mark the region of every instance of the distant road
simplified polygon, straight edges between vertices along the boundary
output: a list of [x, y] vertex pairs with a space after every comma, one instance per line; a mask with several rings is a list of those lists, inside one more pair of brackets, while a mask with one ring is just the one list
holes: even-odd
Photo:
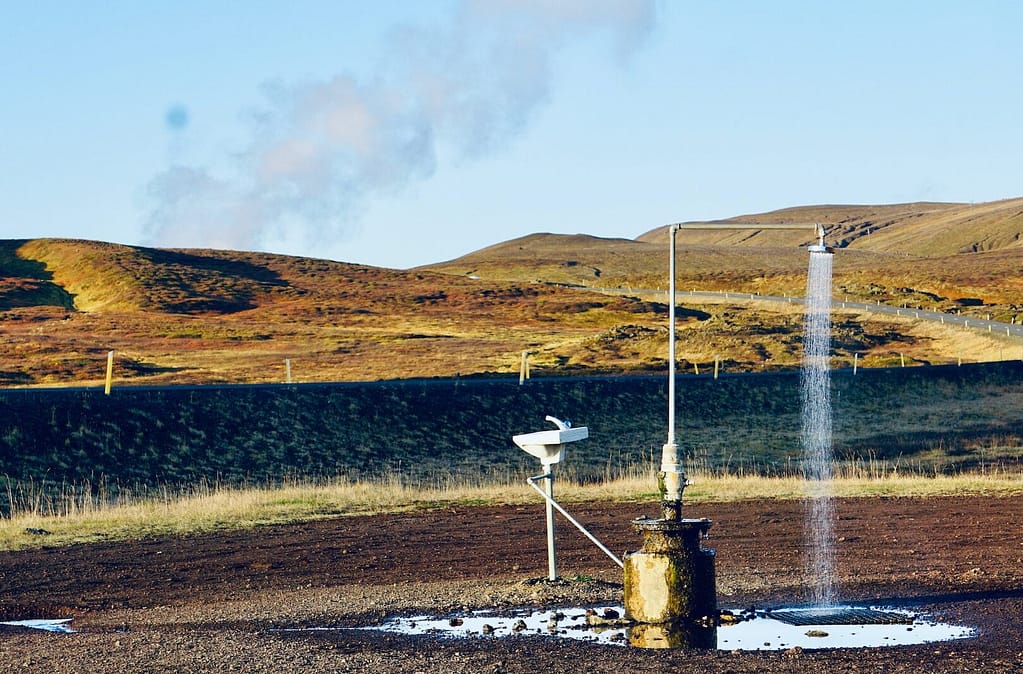
[[[1008, 336], [1023, 337], [1023, 325], [983, 319], [972, 316], [965, 316], [905, 307], [896, 307], [879, 303], [869, 303], [833, 300], [833, 308], [881, 313], [960, 326], [986, 332]], [[775, 296], [733, 292], [689, 291], [676, 291], [677, 302], [687, 297], [716, 300], [759, 301], [778, 302], [792, 304], [805, 304], [805, 297], [795, 297]], [[579, 286], [572, 285], [573, 288], [586, 289], [607, 294], [630, 295], [653, 295], [664, 296], [668, 292], [663, 290], [606, 288]]]

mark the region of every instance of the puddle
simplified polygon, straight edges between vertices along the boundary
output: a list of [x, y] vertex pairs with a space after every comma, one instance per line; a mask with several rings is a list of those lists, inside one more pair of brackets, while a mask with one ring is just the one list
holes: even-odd
[[409, 635], [430, 635], [459, 638], [498, 638], [519, 635], [544, 635], [611, 645], [651, 648], [697, 648], [727, 650], [770, 650], [879, 647], [908, 645], [970, 638], [977, 634], [972, 628], [937, 622], [907, 611], [876, 608], [849, 608], [853, 613], [878, 612], [899, 618], [902, 622], [882, 624], [815, 624], [810, 616], [798, 621], [798, 625], [790, 624], [800, 609], [780, 609], [774, 612], [782, 619], [772, 618], [772, 612], [746, 613], [740, 622], [712, 627], [690, 626], [680, 629], [657, 625], [623, 625], [617, 618], [623, 614], [622, 606], [603, 606], [588, 609], [581, 608], [535, 611], [479, 611], [467, 614], [440, 618], [426, 615], [395, 618], [375, 626], [360, 628]]
[[70, 625], [72, 621], [71, 617], [66, 619], [36, 619], [13, 621], [1, 621], [0, 625], [22, 627], [52, 632], [69, 633], [74, 633], [75, 631]]

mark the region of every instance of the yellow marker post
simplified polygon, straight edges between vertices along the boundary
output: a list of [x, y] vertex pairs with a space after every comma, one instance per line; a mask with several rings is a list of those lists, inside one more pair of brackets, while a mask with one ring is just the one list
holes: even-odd
[[530, 377], [528, 360], [529, 352], [525, 350], [521, 352], [519, 380], [519, 385], [522, 385]]
[[112, 350], [107, 353], [107, 364], [104, 394], [109, 395], [111, 391], [113, 366], [114, 351]]

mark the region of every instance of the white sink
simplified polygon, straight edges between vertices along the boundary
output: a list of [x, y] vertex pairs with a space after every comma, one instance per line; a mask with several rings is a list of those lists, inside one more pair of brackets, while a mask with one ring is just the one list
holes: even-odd
[[570, 428], [567, 427], [517, 435], [512, 438], [516, 445], [531, 455], [539, 459], [544, 466], [560, 462], [563, 457], [564, 447], [566, 443], [585, 439], [589, 436], [587, 427]]

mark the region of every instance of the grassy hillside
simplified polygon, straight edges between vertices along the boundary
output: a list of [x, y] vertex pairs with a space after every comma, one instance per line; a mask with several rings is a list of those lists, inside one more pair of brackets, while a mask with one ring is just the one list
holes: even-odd
[[[822, 223], [827, 226], [828, 243], [836, 247], [834, 288], [836, 296], [947, 311], [962, 311], [1011, 317], [1023, 311], [1023, 202], [1023, 198], [980, 204], [919, 203], [881, 206], [810, 206], [742, 216], [715, 222], [768, 223]], [[427, 266], [431, 270], [490, 278], [551, 281], [588, 286], [666, 288], [667, 230], [662, 226], [631, 239], [603, 239], [582, 235], [535, 234], [495, 245], [451, 261]], [[814, 240], [811, 230], [691, 230], [678, 234], [678, 287], [705, 290], [733, 290], [770, 295], [803, 294], [807, 261], [804, 246]]]
[[[97, 242], [50, 239], [0, 241], [0, 333], [4, 337], [0, 385], [100, 385], [108, 351], [115, 351], [115, 383], [244, 383], [284, 381], [287, 358], [296, 382], [407, 378], [517, 372], [522, 351], [528, 351], [534, 374], [663, 372], [666, 366], [666, 296], [628, 293], [632, 289], [666, 289], [668, 260], [663, 227], [632, 240], [576, 235], [535, 234], [495, 245], [455, 260], [409, 271], [261, 253], [202, 250], [165, 250]], [[1023, 319], [1022, 198], [989, 204], [925, 204], [805, 207], [737, 218], [747, 222], [831, 222], [831, 242], [840, 247], [834, 259], [836, 297], [973, 314], [1008, 322]], [[679, 238], [678, 275], [680, 288], [797, 296], [804, 294], [808, 231], [687, 231]], [[801, 317], [797, 306], [730, 301], [686, 306], [680, 312], [680, 358], [685, 370], [709, 366], [718, 357], [729, 372], [797, 367], [801, 345]], [[1016, 357], [1021, 345], [1006, 339], [896, 318], [838, 313], [834, 366], [848, 363], [857, 352], [862, 366], [978, 360]], [[571, 286], [617, 289], [625, 294], [612, 297]]]
[[[787, 208], [760, 214], [743, 215], [714, 222], [725, 223], [820, 223], [826, 225], [829, 244], [842, 249], [848, 248], [915, 256], [936, 257], [1022, 247], [1023, 197], [992, 202], [975, 204], [922, 202], [890, 205], [824, 205]], [[798, 231], [760, 231], [705, 230], [686, 232], [686, 240], [694, 244], [731, 245], [751, 247], [792, 246], [808, 242], [811, 236]], [[667, 237], [663, 226], [636, 237], [639, 242], [664, 242]]]
[[17, 251], [27, 243], [23, 240], [0, 241], [0, 280], [0, 311], [23, 307], [43, 306], [70, 309], [74, 308], [74, 297], [59, 285], [53, 282], [51, 273], [47, 271], [46, 264], [37, 260], [20, 256]]
[[0, 382], [19, 384], [96, 384], [104, 374], [106, 351], [115, 350], [117, 379], [156, 383], [277, 382], [285, 379], [285, 359], [291, 359], [295, 381], [357, 380], [516, 371], [522, 350], [567, 347], [620, 325], [654, 325], [663, 323], [664, 306], [633, 298], [605, 296], [542, 284], [473, 280], [423, 271], [409, 272], [286, 256], [225, 251], [169, 251], [84, 241], [38, 240], [7, 243], [9, 263], [0, 268], [12, 287], [30, 281], [24, 270], [43, 270], [73, 301], [73, 311], [41, 301], [16, 303], [10, 291], [1, 296], [0, 327], [5, 335], [5, 363]]

